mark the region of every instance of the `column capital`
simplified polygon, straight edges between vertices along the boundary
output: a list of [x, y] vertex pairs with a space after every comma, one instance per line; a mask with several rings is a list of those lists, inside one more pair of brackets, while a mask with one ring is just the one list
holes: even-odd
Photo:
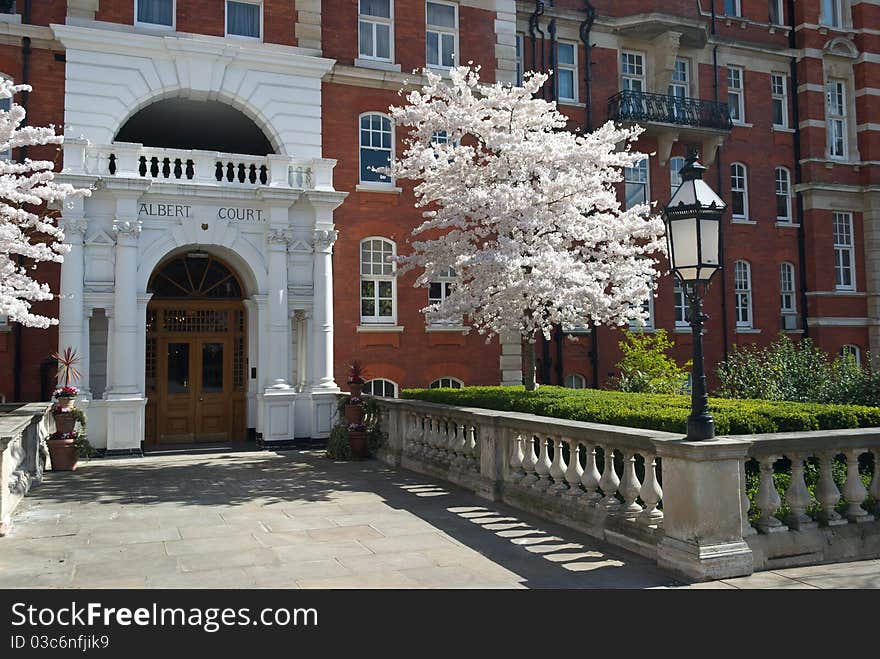
[[328, 252], [332, 251], [332, 247], [338, 237], [338, 231], [333, 229], [329, 230], [322, 229], [314, 230], [314, 250], [322, 252]]
[[142, 221], [134, 219], [117, 219], [113, 221], [112, 230], [117, 236], [117, 244], [121, 243], [130, 244], [135, 244], [142, 229]]
[[271, 228], [267, 231], [266, 240], [270, 247], [276, 249], [281, 248], [286, 249], [289, 241], [288, 233], [285, 229], [275, 228]]
[[83, 243], [84, 237], [88, 227], [88, 221], [83, 219], [62, 219], [60, 224], [65, 236], [65, 242], [78, 245]]

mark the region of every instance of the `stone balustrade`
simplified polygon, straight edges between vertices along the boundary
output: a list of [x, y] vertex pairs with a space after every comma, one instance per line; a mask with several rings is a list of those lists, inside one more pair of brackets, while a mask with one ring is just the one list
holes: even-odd
[[43, 460], [41, 454], [41, 447], [44, 441], [54, 430], [54, 422], [49, 412], [51, 405], [47, 403], [31, 403], [27, 404], [8, 404], [0, 405], [0, 536], [6, 535], [12, 527], [12, 514], [21, 500], [33, 486], [41, 483], [43, 472]]
[[84, 146], [72, 140], [65, 150], [65, 173], [79, 173], [106, 177], [151, 179], [158, 182], [246, 187], [286, 187], [303, 190], [317, 190], [332, 189], [332, 171], [335, 161], [323, 159], [301, 160], [283, 155], [255, 156], [251, 155], [145, 146], [140, 144], [119, 142], [102, 146]]
[[[664, 567], [695, 580], [739, 576], [761, 569], [880, 556], [880, 524], [869, 510], [880, 498], [876, 468], [867, 487], [858, 476], [860, 456], [863, 472], [872, 464], [866, 454], [877, 455], [880, 431], [873, 429], [728, 437], [702, 442], [686, 442], [681, 435], [490, 410], [450, 406], [411, 400], [378, 399], [387, 440], [379, 455], [387, 463], [440, 478], [652, 558]], [[750, 523], [745, 465], [751, 459], [760, 464], [754, 528]], [[779, 459], [783, 456], [791, 462], [789, 485], [781, 494], [772, 475], [780, 473]], [[842, 487], [837, 488], [830, 464], [837, 455], [839, 478], [846, 473]], [[804, 469], [819, 473], [811, 495]]]

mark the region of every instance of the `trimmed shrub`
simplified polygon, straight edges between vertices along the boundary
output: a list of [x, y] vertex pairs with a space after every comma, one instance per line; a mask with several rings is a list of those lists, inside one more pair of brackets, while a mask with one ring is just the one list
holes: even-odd
[[622, 358], [616, 365], [621, 375], [613, 382], [620, 391], [646, 393], [666, 393], [671, 394], [686, 393], [690, 360], [682, 367], [667, 353], [674, 347], [665, 330], [659, 329], [652, 333], [625, 331], [624, 340], [618, 344], [623, 354]]
[[[682, 395], [631, 393], [591, 389], [575, 390], [543, 384], [536, 392], [526, 392], [524, 387], [467, 387], [460, 389], [408, 389], [401, 392], [402, 397], [444, 404], [519, 412], [572, 420], [680, 433], [684, 433], [690, 409], [690, 397]], [[719, 435], [821, 430], [864, 427], [880, 427], [880, 408], [872, 407], [776, 401], [710, 398], [710, 409]]]

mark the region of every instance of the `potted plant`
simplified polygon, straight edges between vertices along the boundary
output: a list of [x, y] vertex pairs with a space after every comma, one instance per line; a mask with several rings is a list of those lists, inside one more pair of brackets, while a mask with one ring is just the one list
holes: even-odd
[[366, 372], [362, 363], [358, 360], [354, 360], [349, 366], [349, 370], [348, 383], [352, 397], [359, 400], [361, 396], [365, 379]]
[[80, 360], [75, 350], [68, 347], [61, 353], [51, 355], [58, 361], [58, 378], [59, 386], [53, 394], [55, 401], [52, 412], [55, 423], [55, 433], [49, 437], [47, 442], [53, 470], [60, 471], [75, 470], [77, 463], [77, 448], [75, 444], [78, 433], [74, 431], [78, 421], [84, 430], [86, 423], [86, 417], [82, 410], [76, 408], [75, 399], [79, 391], [72, 383], [80, 380], [81, 374], [76, 367]]
[[348, 427], [349, 433], [349, 442], [351, 450], [351, 455], [352, 459], [365, 459], [367, 456], [366, 426], [362, 421], [358, 423], [350, 423]]

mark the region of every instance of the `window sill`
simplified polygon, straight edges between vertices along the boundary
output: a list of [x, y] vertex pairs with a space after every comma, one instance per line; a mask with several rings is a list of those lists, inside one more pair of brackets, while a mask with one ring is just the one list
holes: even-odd
[[744, 218], [742, 219], [735, 218], [731, 220], [731, 224], [752, 225], [757, 225], [757, 221], [746, 219]]
[[437, 324], [435, 325], [427, 325], [425, 329], [426, 332], [430, 332], [463, 333], [461, 334], [467, 333], [469, 328], [459, 325], [443, 325]]
[[389, 194], [399, 194], [402, 192], [402, 188], [389, 184], [379, 184], [361, 183], [356, 186], [356, 191], [361, 192], [367, 192]]
[[742, 122], [732, 121], [732, 125], [735, 127], [748, 128], [752, 128], [754, 124]]
[[796, 132], [795, 129], [784, 126], [774, 125], [773, 124], [772, 129], [775, 132], [792, 133], [792, 134]]
[[557, 101], [557, 105], [564, 106], [572, 107], [585, 108], [587, 104], [577, 101], [573, 100], [559, 99]]
[[799, 228], [801, 225], [798, 223], [788, 222], [776, 220], [775, 225], [776, 227], [785, 228]]
[[761, 329], [741, 327], [736, 327], [736, 334], [759, 334], [763, 331]]
[[674, 333], [677, 334], [692, 334], [692, 330], [690, 327], [682, 326], [676, 326], [674, 329]]
[[357, 57], [354, 61], [354, 66], [364, 68], [386, 71], [397, 72], [401, 72], [401, 65], [388, 61], [370, 59]]
[[361, 324], [357, 326], [356, 331], [359, 333], [381, 333], [385, 332], [392, 333], [401, 333], [405, 330], [403, 326], [395, 325], [385, 325], [377, 323], [375, 324]]
[[254, 43], [260, 43], [263, 41], [262, 36], [254, 36], [231, 34], [226, 34], [225, 37], [231, 39]]
[[804, 334], [804, 330], [802, 329], [794, 329], [790, 330], [784, 330], [782, 331], [786, 334]]
[[657, 332], [657, 328], [653, 327], [627, 327], [627, 331], [631, 333], [639, 333], [652, 334]]

